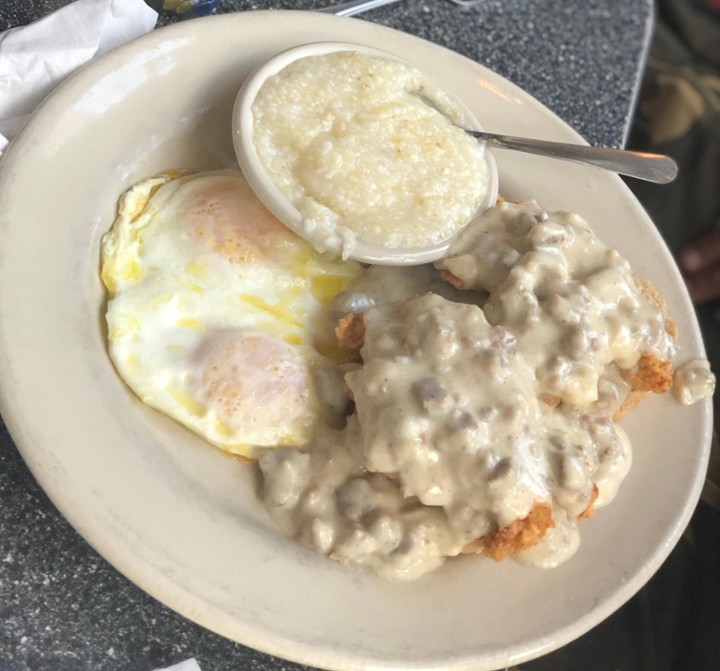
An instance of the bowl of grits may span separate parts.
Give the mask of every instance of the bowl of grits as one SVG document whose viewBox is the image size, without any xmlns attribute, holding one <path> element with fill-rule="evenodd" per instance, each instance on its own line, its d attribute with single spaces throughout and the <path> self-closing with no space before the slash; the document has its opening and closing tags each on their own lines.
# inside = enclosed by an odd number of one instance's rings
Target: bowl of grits
<svg viewBox="0 0 720 671">
<path fill-rule="evenodd" d="M 276 55 L 252 74 L 240 90 L 233 114 L 233 137 L 240 166 L 259 198 L 277 217 L 318 249 L 357 260 L 390 265 L 428 263 L 442 256 L 461 229 L 496 202 L 498 183 L 495 160 L 484 144 L 465 134 L 461 128 L 481 129 L 472 112 L 416 68 L 385 51 L 354 43 L 326 42 L 299 46 Z"/>
</svg>

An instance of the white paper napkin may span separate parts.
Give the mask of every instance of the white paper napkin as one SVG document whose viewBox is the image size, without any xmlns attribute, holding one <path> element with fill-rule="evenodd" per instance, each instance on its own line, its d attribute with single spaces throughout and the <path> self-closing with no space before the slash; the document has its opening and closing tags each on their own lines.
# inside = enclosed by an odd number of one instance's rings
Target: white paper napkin
<svg viewBox="0 0 720 671">
<path fill-rule="evenodd" d="M 71 73 L 94 57 L 153 29 L 157 20 L 157 13 L 145 4 L 144 0 L 78 0 L 27 26 L 11 29 L 0 34 L 0 152 L 25 124 L 30 114 L 48 93 Z"/>
<path fill-rule="evenodd" d="M 171 666 L 164 669 L 158 669 L 155 671 L 201 671 L 200 666 L 194 658 L 189 659 L 176 665 Z"/>
</svg>

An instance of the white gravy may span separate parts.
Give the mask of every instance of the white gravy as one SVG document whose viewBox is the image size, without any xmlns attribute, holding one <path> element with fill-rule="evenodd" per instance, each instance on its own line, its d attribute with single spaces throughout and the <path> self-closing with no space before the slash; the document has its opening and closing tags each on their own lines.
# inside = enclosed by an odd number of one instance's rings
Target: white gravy
<svg viewBox="0 0 720 671">
<path fill-rule="evenodd" d="M 481 217 L 462 233 L 438 268 L 451 273 L 468 291 L 440 284 L 434 269 L 372 269 L 336 299 L 336 313 L 362 313 L 365 327 L 361 366 L 349 366 L 332 390 L 354 400 L 355 409 L 344 428 L 322 429 L 303 450 L 284 448 L 267 452 L 260 458 L 266 508 L 289 536 L 339 562 L 367 567 L 386 577 L 405 580 L 420 577 L 480 538 L 526 517 L 537 504 L 551 506 L 553 523 L 538 543 L 514 555 L 518 561 L 549 569 L 570 558 L 579 545 L 578 519 L 593 501 L 596 508 L 612 501 L 631 464 L 630 441 L 611 417 L 631 390 L 623 375 L 647 352 L 668 361 L 676 350 L 661 310 L 642 294 L 624 258 L 600 243 L 583 220 L 573 214 L 544 212 L 534 203 L 515 205 L 504 203 Z M 692 362 L 679 370 L 676 384 L 682 400 L 709 393 L 711 374 L 705 363 Z"/>
<path fill-rule="evenodd" d="M 694 359 L 683 364 L 675 369 L 672 390 L 674 396 L 682 405 L 690 405 L 702 399 L 712 397 L 715 391 L 716 379 L 710 368 L 709 362 L 704 359 Z"/>
</svg>

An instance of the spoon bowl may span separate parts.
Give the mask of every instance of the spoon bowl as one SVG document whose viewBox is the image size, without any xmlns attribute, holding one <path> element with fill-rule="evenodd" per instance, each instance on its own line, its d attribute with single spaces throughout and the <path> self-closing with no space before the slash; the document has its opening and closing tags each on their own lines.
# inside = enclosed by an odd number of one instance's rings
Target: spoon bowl
<svg viewBox="0 0 720 671">
<path fill-rule="evenodd" d="M 259 199 L 279 220 L 299 235 L 307 238 L 302 215 L 287 196 L 277 187 L 265 170 L 254 143 L 254 121 L 252 109 L 253 103 L 265 81 L 295 61 L 310 56 L 315 56 L 341 51 L 351 51 L 392 60 L 407 64 L 404 60 L 384 50 L 357 44 L 341 42 L 319 42 L 292 48 L 277 55 L 258 68 L 247 78 L 238 95 L 234 107 L 232 123 L 234 149 L 243 174 Z M 432 246 L 413 248 L 392 248 L 358 239 L 347 257 L 363 262 L 381 265 L 418 265 L 431 262 L 443 257 L 458 233 Z M 475 215 L 480 214 L 495 204 L 498 191 L 498 175 L 495 161 L 491 153 L 485 150 L 488 179 L 487 192 Z M 453 101 L 461 111 L 464 128 L 480 131 L 480 126 L 471 111 L 459 100 L 454 97 Z"/>
</svg>

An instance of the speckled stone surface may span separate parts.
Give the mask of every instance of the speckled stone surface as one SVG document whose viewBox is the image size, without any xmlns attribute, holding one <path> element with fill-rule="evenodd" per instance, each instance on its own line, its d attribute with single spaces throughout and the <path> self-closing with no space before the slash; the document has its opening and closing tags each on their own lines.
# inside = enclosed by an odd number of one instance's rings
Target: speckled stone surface
<svg viewBox="0 0 720 671">
<path fill-rule="evenodd" d="M 59 514 L 28 472 L 4 426 L 0 421 L 0 671 L 149 671 L 195 656 L 204 671 L 297 671 L 306 667 L 279 660 L 221 638 L 180 617 L 135 587 L 97 555 Z M 366 13 L 363 18 L 414 34 L 453 49 L 495 70 L 531 93 L 594 144 L 622 146 L 631 119 L 634 97 L 648 42 L 652 15 L 650 0 L 587 0 L 581 4 L 562 0 L 488 0 L 472 10 L 459 9 L 445 0 L 408 0 Z M 0 31 L 26 23 L 66 4 L 69 0 L 0 0 Z M 328 3 L 314 2 L 244 2 L 240 0 L 219 0 L 219 11 L 274 8 L 311 9 Z M 172 17 L 162 16 L 160 25 L 174 21 Z"/>
</svg>

